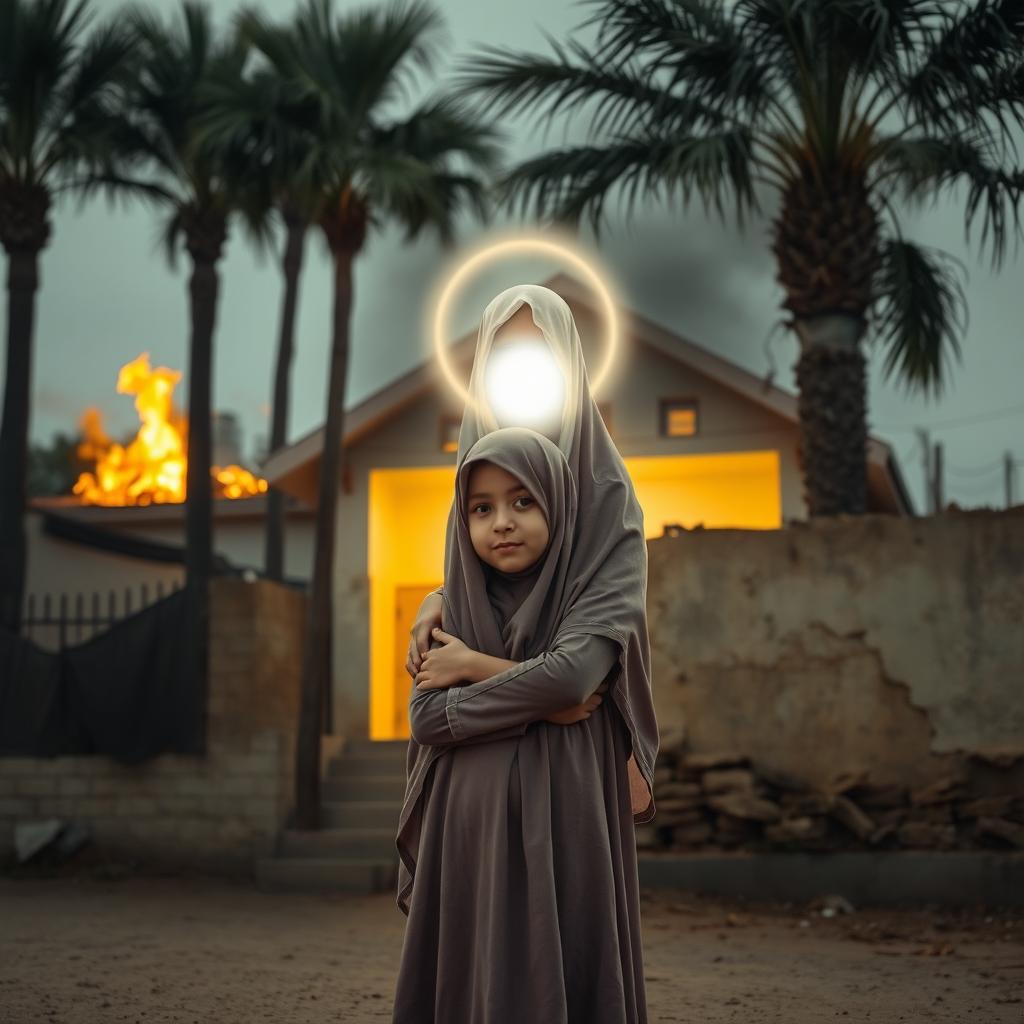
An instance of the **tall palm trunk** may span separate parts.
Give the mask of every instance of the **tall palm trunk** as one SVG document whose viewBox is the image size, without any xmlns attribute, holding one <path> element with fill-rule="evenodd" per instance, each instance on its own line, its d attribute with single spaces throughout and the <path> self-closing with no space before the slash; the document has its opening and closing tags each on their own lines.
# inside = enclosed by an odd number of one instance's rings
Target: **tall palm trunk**
<svg viewBox="0 0 1024 1024">
<path fill-rule="evenodd" d="M 184 212 L 186 243 L 193 262 L 190 284 L 191 337 L 190 341 L 186 494 L 186 589 L 189 613 L 188 639 L 192 667 L 202 691 L 206 690 L 209 644 L 209 584 L 212 568 L 212 486 L 211 482 L 212 424 L 211 410 L 213 341 L 219 290 L 218 264 L 226 237 L 226 219 L 222 214 L 190 209 Z"/>
<path fill-rule="evenodd" d="M 39 254 L 48 241 L 50 197 L 41 186 L 23 186 L 0 189 L 0 241 L 8 255 L 8 302 L 6 367 L 2 419 L 0 423 L 0 624 L 13 631 L 19 630 L 25 581 L 26 549 L 24 518 L 27 489 L 27 456 L 31 401 L 31 372 L 36 293 L 39 285 Z"/>
<path fill-rule="evenodd" d="M 284 446 L 286 439 L 290 391 L 290 372 L 294 349 L 294 331 L 305 240 L 308 222 L 286 206 L 282 211 L 287 229 L 285 249 L 282 258 L 282 270 L 285 282 L 274 380 L 272 422 L 269 451 L 273 452 Z M 265 573 L 270 579 L 283 580 L 284 573 L 285 495 L 274 487 L 268 491 L 265 542 Z"/>
<path fill-rule="evenodd" d="M 784 192 L 782 206 L 774 224 L 773 250 L 778 262 L 778 279 L 787 293 L 783 306 L 793 312 L 793 323 L 802 351 L 796 366 L 800 436 L 798 451 L 808 515 L 863 514 L 866 509 L 867 441 L 865 360 L 860 346 L 866 327 L 865 312 L 872 302 L 873 279 L 878 262 L 878 220 L 861 166 L 830 165 L 821 181 L 809 165 L 796 174 Z"/>
<path fill-rule="evenodd" d="M 867 448 L 865 359 L 858 344 L 865 328 L 861 318 L 841 314 L 794 321 L 802 349 L 796 368 L 800 432 L 799 453 L 809 516 L 863 514 L 866 510 Z"/>
<path fill-rule="evenodd" d="M 355 249 L 338 247 L 334 251 L 334 309 L 324 442 L 321 455 L 311 596 L 308 611 L 302 670 L 300 715 L 296 756 L 296 826 L 301 829 L 319 828 L 320 779 L 319 774 L 324 699 L 331 679 L 333 606 L 332 595 L 338 485 L 343 444 L 344 408 L 348 366 L 350 321 L 353 298 L 352 278 Z"/>
</svg>

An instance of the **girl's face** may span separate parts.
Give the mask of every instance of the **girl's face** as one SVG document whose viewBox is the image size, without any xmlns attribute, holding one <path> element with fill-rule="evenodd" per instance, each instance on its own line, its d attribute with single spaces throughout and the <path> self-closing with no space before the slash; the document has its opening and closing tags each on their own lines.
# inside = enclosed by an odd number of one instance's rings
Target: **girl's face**
<svg viewBox="0 0 1024 1024">
<path fill-rule="evenodd" d="M 480 559 L 488 565 L 505 572 L 518 572 L 530 567 L 544 554 L 549 542 L 549 527 L 539 504 L 515 476 L 493 463 L 484 461 L 472 465 L 468 481 L 467 520 L 474 550 Z"/>
</svg>

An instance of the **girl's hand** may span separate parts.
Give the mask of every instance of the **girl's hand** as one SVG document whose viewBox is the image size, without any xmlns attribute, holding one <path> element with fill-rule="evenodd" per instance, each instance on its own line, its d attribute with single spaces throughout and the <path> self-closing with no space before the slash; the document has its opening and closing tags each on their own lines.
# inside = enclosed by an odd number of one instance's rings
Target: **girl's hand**
<svg viewBox="0 0 1024 1024">
<path fill-rule="evenodd" d="M 416 689 L 421 690 L 445 688 L 466 680 L 470 672 L 470 665 L 473 652 L 458 638 L 434 627 L 431 638 L 440 641 L 444 646 L 427 651 L 422 659 L 420 671 L 415 675 Z"/>
<path fill-rule="evenodd" d="M 608 690 L 608 683 L 603 683 L 582 703 L 562 710 L 540 719 L 555 724 L 570 725 L 589 718 L 592 713 L 600 704 L 603 700 L 601 694 Z"/>
<path fill-rule="evenodd" d="M 420 670 L 422 659 L 429 650 L 432 629 L 441 625 L 442 617 L 443 598 L 440 594 L 432 593 L 426 596 L 421 604 L 416 620 L 411 629 L 406 669 L 414 679 Z"/>
</svg>

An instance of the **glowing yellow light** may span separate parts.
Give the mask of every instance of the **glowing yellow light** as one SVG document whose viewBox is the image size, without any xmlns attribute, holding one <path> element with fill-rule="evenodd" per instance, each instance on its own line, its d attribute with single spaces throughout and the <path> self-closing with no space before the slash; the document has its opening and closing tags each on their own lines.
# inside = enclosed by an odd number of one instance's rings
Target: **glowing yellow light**
<svg viewBox="0 0 1024 1024">
<path fill-rule="evenodd" d="M 547 344 L 539 340 L 528 340 L 506 344 L 491 352 L 485 375 L 485 388 L 492 408 L 499 421 L 514 421 L 519 425 L 536 427 L 544 424 L 559 412 L 564 401 L 564 378 Z"/>
<path fill-rule="evenodd" d="M 507 237 L 501 240 L 485 242 L 459 265 L 442 287 L 436 300 L 432 334 L 434 347 L 441 369 L 449 383 L 468 405 L 475 404 L 467 389 L 459 380 L 448 360 L 445 341 L 448 333 L 447 314 L 454 297 L 470 275 L 503 258 L 513 255 L 541 255 L 562 260 L 583 276 L 595 293 L 604 312 L 607 328 L 606 350 L 603 364 L 591 382 L 591 392 L 596 396 L 607 377 L 619 346 L 620 328 L 617 305 L 605 280 L 594 267 L 592 258 L 586 259 L 572 247 L 572 240 L 567 237 L 556 240 L 552 231 L 545 237 L 531 235 Z"/>
</svg>

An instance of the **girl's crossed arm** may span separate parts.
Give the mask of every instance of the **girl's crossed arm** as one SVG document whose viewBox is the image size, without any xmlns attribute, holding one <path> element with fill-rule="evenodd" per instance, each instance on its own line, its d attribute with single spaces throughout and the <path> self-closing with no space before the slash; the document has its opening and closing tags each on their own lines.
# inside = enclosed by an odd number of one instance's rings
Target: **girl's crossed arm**
<svg viewBox="0 0 1024 1024">
<path fill-rule="evenodd" d="M 619 645 L 604 636 L 580 633 L 560 637 L 552 649 L 520 663 L 472 651 L 450 634 L 440 633 L 434 635 L 446 642 L 433 672 L 427 668 L 416 677 L 426 679 L 415 686 L 410 703 L 410 722 L 413 738 L 422 743 L 440 744 L 464 741 L 489 733 L 498 738 L 496 730 L 525 729 L 526 724 L 585 702 L 619 661 Z"/>
</svg>

